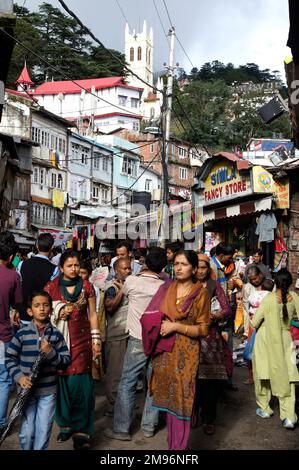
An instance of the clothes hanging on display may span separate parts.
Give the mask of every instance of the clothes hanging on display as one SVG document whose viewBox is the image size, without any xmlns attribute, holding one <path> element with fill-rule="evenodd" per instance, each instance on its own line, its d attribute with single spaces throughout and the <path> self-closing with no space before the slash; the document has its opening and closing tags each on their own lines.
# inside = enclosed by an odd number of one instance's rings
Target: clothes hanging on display
<svg viewBox="0 0 299 470">
<path fill-rule="evenodd" d="M 259 235 L 259 243 L 268 242 L 273 242 L 275 237 L 275 232 L 274 232 L 277 227 L 277 221 L 275 216 L 272 211 L 271 213 L 270 211 L 261 214 L 258 224 L 256 228 L 256 235 Z"/>
<path fill-rule="evenodd" d="M 251 220 L 249 227 L 247 231 L 247 248 L 250 253 L 255 253 L 258 247 L 258 235 L 256 235 L 257 222 L 256 217 L 253 217 Z"/>
<path fill-rule="evenodd" d="M 275 244 L 274 240 L 270 242 L 263 242 L 262 241 L 261 246 L 263 253 L 263 263 L 268 266 L 271 270 L 273 270 L 274 264 L 275 248 Z"/>
<path fill-rule="evenodd" d="M 94 245 L 95 243 L 94 239 L 95 235 L 95 229 L 94 225 L 90 225 L 86 226 L 76 226 L 73 231 L 72 245 L 73 249 L 74 249 L 78 251 L 86 250 L 90 250 L 94 249 Z"/>
</svg>

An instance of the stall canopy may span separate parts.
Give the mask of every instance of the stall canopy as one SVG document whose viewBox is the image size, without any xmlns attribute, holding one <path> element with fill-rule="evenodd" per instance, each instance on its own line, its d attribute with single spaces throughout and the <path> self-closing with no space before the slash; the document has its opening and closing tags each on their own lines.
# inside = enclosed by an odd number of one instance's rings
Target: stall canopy
<svg viewBox="0 0 299 470">
<path fill-rule="evenodd" d="M 272 203 L 272 196 L 259 200 L 243 202 L 238 204 L 230 205 L 218 209 L 210 210 L 204 210 L 203 218 L 205 222 L 206 221 L 215 220 L 247 214 L 263 211 L 271 209 Z"/>
</svg>

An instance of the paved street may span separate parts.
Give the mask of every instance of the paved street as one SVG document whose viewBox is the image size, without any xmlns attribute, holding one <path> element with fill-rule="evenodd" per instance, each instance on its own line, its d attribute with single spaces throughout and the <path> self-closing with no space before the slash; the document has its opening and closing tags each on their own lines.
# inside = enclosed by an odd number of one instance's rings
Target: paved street
<svg viewBox="0 0 299 470">
<path fill-rule="evenodd" d="M 235 381 L 239 388 L 238 392 L 227 392 L 219 405 L 219 415 L 215 434 L 209 437 L 203 433 L 201 424 L 198 428 L 192 430 L 188 448 L 195 450 L 246 450 L 250 449 L 261 450 L 293 450 L 298 449 L 298 438 L 299 428 L 292 431 L 283 429 L 279 419 L 277 403 L 274 399 L 274 418 L 263 420 L 255 415 L 255 403 L 253 386 L 243 384 L 242 382 L 247 376 L 246 368 L 235 368 Z M 144 438 L 142 433 L 139 429 L 140 415 L 142 408 L 143 393 L 138 393 L 138 405 L 135 429 L 133 433 L 133 440 L 129 442 L 122 442 L 103 438 L 103 430 L 112 425 L 113 420 L 103 416 L 104 397 L 103 392 L 103 383 L 98 383 L 96 387 L 97 398 L 96 407 L 95 435 L 93 448 L 97 450 L 167 450 L 166 435 L 166 427 L 160 429 L 154 437 L 150 439 Z M 56 443 L 57 427 L 54 425 L 50 446 L 50 450 L 72 450 L 72 441 L 60 444 Z M 17 429 L 13 434 L 6 440 L 1 449 L 13 450 L 19 449 Z"/>
</svg>

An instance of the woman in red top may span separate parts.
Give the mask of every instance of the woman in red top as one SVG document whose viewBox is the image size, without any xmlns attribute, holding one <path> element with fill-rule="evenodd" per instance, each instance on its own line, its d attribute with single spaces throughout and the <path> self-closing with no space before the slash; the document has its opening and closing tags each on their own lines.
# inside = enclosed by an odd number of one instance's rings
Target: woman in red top
<svg viewBox="0 0 299 470">
<path fill-rule="evenodd" d="M 93 287 L 90 283 L 79 276 L 80 262 L 78 254 L 70 250 L 65 250 L 60 259 L 60 265 L 61 275 L 53 281 L 48 283 L 45 290 L 51 295 L 53 302 L 59 301 L 59 312 L 55 322 L 59 329 L 62 323 L 64 332 L 67 323 L 69 335 L 69 345 L 71 356 L 71 363 L 66 370 L 61 372 L 58 379 L 57 403 L 55 420 L 60 427 L 60 432 L 57 438 L 59 442 L 65 441 L 72 436 L 75 449 L 90 448 L 90 438 L 93 432 L 95 399 L 94 398 L 93 382 L 91 373 L 92 369 L 92 360 L 98 358 L 101 352 L 101 343 L 96 308 L 95 292 Z"/>
</svg>

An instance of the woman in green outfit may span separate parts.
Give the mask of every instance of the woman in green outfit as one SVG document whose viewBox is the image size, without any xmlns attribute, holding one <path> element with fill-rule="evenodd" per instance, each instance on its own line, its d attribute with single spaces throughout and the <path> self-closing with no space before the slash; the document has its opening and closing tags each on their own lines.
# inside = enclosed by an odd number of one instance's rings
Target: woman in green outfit
<svg viewBox="0 0 299 470">
<path fill-rule="evenodd" d="M 297 369 L 293 343 L 290 331 L 290 322 L 299 312 L 299 297 L 293 292 L 288 292 L 292 282 L 292 276 L 288 270 L 282 269 L 277 274 L 275 279 L 276 291 L 270 294 L 264 299 L 251 322 L 252 326 L 257 329 L 253 352 L 253 371 L 256 399 L 258 407 L 256 411 L 257 415 L 263 418 L 270 418 L 273 412 L 270 406 L 271 393 L 279 399 L 280 418 L 284 427 L 288 429 L 293 429 L 297 421 L 295 410 L 295 387 L 294 382 L 299 382 L 299 375 Z"/>
<path fill-rule="evenodd" d="M 58 380 L 57 401 L 55 420 L 60 427 L 60 431 L 57 440 L 61 442 L 73 437 L 74 449 L 88 449 L 90 445 L 90 439 L 93 432 L 95 402 L 92 375 L 92 360 L 99 358 L 101 351 L 101 343 L 96 308 L 95 292 L 93 287 L 87 280 L 83 280 L 79 275 L 80 261 L 77 253 L 67 249 L 60 258 L 60 265 L 61 275 L 51 282 L 47 284 L 46 289 L 53 298 L 54 311 L 57 306 L 57 313 L 54 321 L 58 328 L 63 330 L 68 339 L 72 362 L 66 370 L 60 373 Z"/>
</svg>

